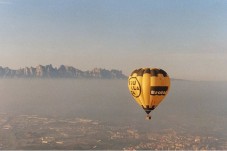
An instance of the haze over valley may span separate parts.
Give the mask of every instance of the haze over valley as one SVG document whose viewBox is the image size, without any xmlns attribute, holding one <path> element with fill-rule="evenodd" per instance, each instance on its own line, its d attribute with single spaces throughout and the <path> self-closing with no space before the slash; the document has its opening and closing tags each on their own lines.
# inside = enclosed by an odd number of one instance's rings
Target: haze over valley
<svg viewBox="0 0 227 151">
<path fill-rule="evenodd" d="M 0 79 L 0 118 L 0 148 L 3 149 L 227 149 L 226 129 L 227 125 L 226 99 L 227 97 L 225 91 L 227 87 L 227 83 L 213 82 L 197 82 L 177 80 L 172 81 L 169 95 L 166 98 L 152 113 L 152 117 L 151 121 L 144 120 L 146 115 L 142 108 L 136 103 L 128 91 L 126 79 L 120 80 L 115 79 L 111 80 L 61 79 L 35 79 L 31 80 L 23 79 Z"/>
</svg>

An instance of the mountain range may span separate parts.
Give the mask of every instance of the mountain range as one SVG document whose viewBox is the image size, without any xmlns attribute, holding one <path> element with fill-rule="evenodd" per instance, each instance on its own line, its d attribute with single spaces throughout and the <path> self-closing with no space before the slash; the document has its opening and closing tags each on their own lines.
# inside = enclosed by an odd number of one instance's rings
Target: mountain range
<svg viewBox="0 0 227 151">
<path fill-rule="evenodd" d="M 28 67 L 22 68 L 15 70 L 11 69 L 8 67 L 1 67 L 0 65 L 0 78 L 80 78 L 103 79 L 125 79 L 128 77 L 121 72 L 123 71 L 113 69 L 109 70 L 100 68 L 94 68 L 93 70 L 89 71 L 83 71 L 75 68 L 71 66 L 62 65 L 59 67 L 54 67 L 50 64 L 51 65 L 47 65 L 43 66 L 44 65 L 39 65 L 36 67 Z"/>
</svg>

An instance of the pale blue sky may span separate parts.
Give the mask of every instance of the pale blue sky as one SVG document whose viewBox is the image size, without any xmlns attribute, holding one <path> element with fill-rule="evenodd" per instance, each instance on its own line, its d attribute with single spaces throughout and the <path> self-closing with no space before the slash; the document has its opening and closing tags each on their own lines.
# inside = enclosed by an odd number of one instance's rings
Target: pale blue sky
<svg viewBox="0 0 227 151">
<path fill-rule="evenodd" d="M 83 70 L 89 70 L 95 67 L 100 67 L 109 69 L 114 68 L 122 70 L 125 74 L 129 74 L 134 68 L 147 67 L 155 67 L 162 68 L 168 72 L 171 77 L 195 80 L 227 80 L 227 1 L 209 0 L 120 0 L 0 0 L 0 66 L 7 66 L 11 68 L 18 68 L 26 66 L 35 66 L 39 64 L 52 64 L 55 66 L 62 64 L 71 65 Z"/>
</svg>

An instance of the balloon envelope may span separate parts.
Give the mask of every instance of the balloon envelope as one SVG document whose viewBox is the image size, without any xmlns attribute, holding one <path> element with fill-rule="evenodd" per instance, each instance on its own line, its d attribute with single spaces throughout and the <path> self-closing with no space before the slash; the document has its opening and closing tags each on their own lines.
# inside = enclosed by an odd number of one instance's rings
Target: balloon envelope
<svg viewBox="0 0 227 151">
<path fill-rule="evenodd" d="M 139 68 L 141 69 L 137 69 L 132 72 L 128 79 L 128 86 L 129 90 L 136 101 L 145 111 L 148 114 L 158 106 L 168 93 L 170 86 L 170 79 L 168 75 L 164 70 L 155 68 Z"/>
</svg>

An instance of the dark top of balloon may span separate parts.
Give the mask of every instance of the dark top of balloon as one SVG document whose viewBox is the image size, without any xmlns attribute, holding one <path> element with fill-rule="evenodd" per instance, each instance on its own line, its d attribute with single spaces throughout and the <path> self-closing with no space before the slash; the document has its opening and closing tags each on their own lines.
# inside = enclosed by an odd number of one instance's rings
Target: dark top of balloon
<svg viewBox="0 0 227 151">
<path fill-rule="evenodd" d="M 150 69 L 152 68 L 142 68 L 134 70 L 131 74 L 131 77 L 135 72 L 137 75 L 138 76 L 143 76 L 143 74 L 147 73 L 151 75 L 152 76 L 158 76 L 158 74 L 161 74 L 165 77 L 169 76 L 168 75 L 165 71 L 161 69 L 154 68 Z"/>
</svg>

